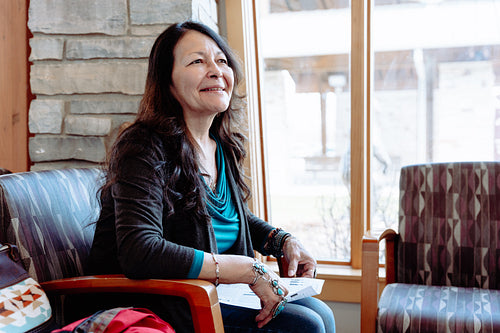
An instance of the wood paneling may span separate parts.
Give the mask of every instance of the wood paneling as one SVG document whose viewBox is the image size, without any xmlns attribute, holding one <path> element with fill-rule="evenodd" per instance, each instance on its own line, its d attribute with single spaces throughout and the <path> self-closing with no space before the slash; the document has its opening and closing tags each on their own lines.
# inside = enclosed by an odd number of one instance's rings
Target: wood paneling
<svg viewBox="0 0 500 333">
<path fill-rule="evenodd" d="M 0 5 L 0 167 L 16 172 L 28 170 L 28 94 L 29 89 L 28 84 L 27 27 L 27 0 L 1 0 Z"/>
</svg>

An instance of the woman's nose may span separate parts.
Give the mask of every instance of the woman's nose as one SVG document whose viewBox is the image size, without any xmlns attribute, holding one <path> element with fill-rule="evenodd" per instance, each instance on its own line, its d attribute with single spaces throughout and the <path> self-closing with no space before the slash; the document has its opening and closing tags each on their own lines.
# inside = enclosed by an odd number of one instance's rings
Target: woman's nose
<svg viewBox="0 0 500 333">
<path fill-rule="evenodd" d="M 211 77 L 215 77 L 217 78 L 222 76 L 222 72 L 216 62 L 211 62 L 209 67 L 208 70 L 208 76 Z"/>
</svg>

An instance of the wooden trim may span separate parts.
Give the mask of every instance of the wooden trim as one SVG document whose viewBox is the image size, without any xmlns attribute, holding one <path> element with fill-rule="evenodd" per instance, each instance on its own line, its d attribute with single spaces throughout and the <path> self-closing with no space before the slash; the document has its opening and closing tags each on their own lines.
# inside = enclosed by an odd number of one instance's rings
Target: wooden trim
<svg viewBox="0 0 500 333">
<path fill-rule="evenodd" d="M 0 166 L 14 172 L 28 171 L 28 78 L 27 5 L 27 0 L 17 0 L 15 1 L 0 1 L 0 103 L 1 107 L 0 114 Z"/>
<path fill-rule="evenodd" d="M 369 215 L 367 188 L 368 171 L 367 164 L 369 160 L 369 155 L 367 135 L 368 124 L 367 111 L 367 86 L 366 84 L 368 76 L 369 50 L 367 46 L 368 42 L 366 37 L 368 33 L 367 10 L 367 5 L 370 0 L 351 1 L 351 123 L 351 242 L 351 259 L 353 268 L 361 268 L 361 249 L 362 239 Z"/>
<path fill-rule="evenodd" d="M 365 82 L 366 88 L 366 131 L 365 135 L 366 153 L 365 157 L 366 159 L 366 185 L 367 193 L 365 194 L 366 198 L 366 213 L 367 211 L 365 227 L 363 231 L 363 235 L 367 230 L 371 230 L 371 162 L 372 158 L 371 151 L 372 146 L 371 141 L 371 121 L 372 101 L 371 96 L 373 84 L 373 77 L 372 72 L 374 68 L 373 63 L 374 57 L 372 53 L 371 41 L 372 21 L 372 8 L 373 0 L 366 0 L 366 5 L 365 9 L 367 26 L 365 32 L 367 42 L 366 46 L 365 55 L 367 59 L 366 64 Z"/>
</svg>

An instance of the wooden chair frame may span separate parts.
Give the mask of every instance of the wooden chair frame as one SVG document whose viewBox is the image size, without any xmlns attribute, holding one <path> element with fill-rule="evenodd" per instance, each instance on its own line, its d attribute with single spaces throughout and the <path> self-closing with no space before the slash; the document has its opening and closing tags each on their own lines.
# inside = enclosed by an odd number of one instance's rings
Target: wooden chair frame
<svg viewBox="0 0 500 333">
<path fill-rule="evenodd" d="M 189 279 L 177 280 L 162 280 L 158 279 L 134 280 L 125 277 L 123 274 L 110 275 L 85 276 L 48 281 L 40 283 L 45 292 L 49 294 L 68 294 L 110 292 L 150 293 L 153 294 L 179 296 L 184 298 L 188 301 L 192 315 L 194 327 L 196 333 L 220 333 L 224 332 L 221 312 L 216 289 L 212 283 L 206 281 Z"/>
<path fill-rule="evenodd" d="M 362 268 L 361 291 L 361 332 L 366 333 L 372 333 L 376 331 L 376 324 L 378 301 L 381 290 L 379 290 L 379 244 L 382 240 L 386 240 L 386 262 L 385 266 L 386 274 L 386 284 L 394 283 L 396 275 L 395 247 L 399 235 L 393 229 L 387 229 L 378 238 L 368 234 L 364 236 L 362 242 Z"/>
</svg>

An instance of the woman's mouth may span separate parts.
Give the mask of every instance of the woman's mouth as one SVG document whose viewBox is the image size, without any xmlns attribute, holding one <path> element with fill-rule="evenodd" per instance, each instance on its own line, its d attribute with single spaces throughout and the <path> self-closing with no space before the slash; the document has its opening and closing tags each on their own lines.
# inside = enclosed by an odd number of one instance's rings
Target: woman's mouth
<svg viewBox="0 0 500 333">
<path fill-rule="evenodd" d="M 224 88 L 216 87 L 212 87 L 214 88 L 205 88 L 200 91 L 224 91 Z"/>
</svg>

